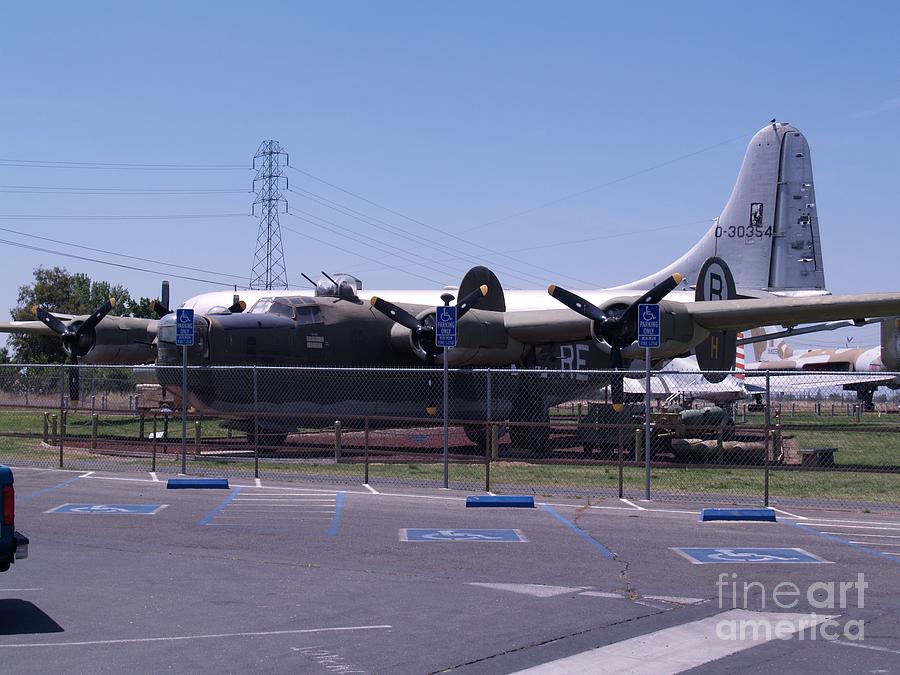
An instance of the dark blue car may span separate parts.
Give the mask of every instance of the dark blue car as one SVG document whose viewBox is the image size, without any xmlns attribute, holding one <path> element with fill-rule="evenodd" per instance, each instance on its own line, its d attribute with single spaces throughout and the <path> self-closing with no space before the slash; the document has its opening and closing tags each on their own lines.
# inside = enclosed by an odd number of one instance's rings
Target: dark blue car
<svg viewBox="0 0 900 675">
<path fill-rule="evenodd" d="M 0 572 L 8 570 L 10 566 L 15 560 L 26 558 L 29 542 L 27 537 L 21 533 L 15 531 L 15 495 L 13 483 L 13 475 L 10 468 L 0 465 Z"/>
</svg>

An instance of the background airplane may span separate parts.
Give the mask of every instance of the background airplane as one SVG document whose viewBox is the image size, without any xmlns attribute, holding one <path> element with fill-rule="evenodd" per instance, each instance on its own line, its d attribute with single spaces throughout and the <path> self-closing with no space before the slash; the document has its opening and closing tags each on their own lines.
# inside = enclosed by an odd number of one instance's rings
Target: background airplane
<svg viewBox="0 0 900 675">
<path fill-rule="evenodd" d="M 763 371 L 800 371 L 804 373 L 787 376 L 781 374 L 774 380 L 779 388 L 788 388 L 792 391 L 804 391 L 839 385 L 845 389 L 855 391 L 867 409 L 873 409 L 873 396 L 878 387 L 900 389 L 900 342 L 900 317 L 888 317 L 881 321 L 881 344 L 877 346 L 868 346 L 840 348 L 794 348 L 783 338 L 771 339 L 754 343 L 748 352 L 753 357 L 744 366 L 749 378 Z M 761 328 L 750 331 L 753 336 L 766 336 L 766 329 Z"/>
</svg>

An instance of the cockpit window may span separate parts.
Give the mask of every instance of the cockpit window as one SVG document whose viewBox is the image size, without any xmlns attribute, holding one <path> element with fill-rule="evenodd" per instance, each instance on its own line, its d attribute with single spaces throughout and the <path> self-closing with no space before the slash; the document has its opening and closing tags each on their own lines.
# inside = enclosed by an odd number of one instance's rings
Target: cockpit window
<svg viewBox="0 0 900 675">
<path fill-rule="evenodd" d="M 313 299 L 305 296 L 290 297 L 260 298 L 247 312 L 251 314 L 273 314 L 293 319 L 302 325 L 323 323 L 320 310 Z"/>
</svg>

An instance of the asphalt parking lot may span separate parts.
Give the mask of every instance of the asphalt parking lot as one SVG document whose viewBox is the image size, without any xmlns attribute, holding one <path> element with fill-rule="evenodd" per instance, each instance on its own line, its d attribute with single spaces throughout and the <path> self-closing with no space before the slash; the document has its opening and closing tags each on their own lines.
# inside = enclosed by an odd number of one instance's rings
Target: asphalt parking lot
<svg viewBox="0 0 900 675">
<path fill-rule="evenodd" d="M 467 673 L 547 672 L 677 672 L 693 668 L 706 672 L 855 671 L 890 673 L 900 669 L 900 518 L 897 514 L 806 511 L 781 512 L 777 523 L 699 522 L 697 506 L 619 501 L 538 504 L 534 509 L 466 509 L 464 493 L 438 490 L 376 491 L 372 488 L 233 480 L 227 490 L 172 490 L 154 476 L 73 472 L 16 468 L 17 526 L 31 537 L 29 556 L 0 576 L 0 661 L 7 672 L 187 672 L 431 673 L 450 670 Z"/>
</svg>

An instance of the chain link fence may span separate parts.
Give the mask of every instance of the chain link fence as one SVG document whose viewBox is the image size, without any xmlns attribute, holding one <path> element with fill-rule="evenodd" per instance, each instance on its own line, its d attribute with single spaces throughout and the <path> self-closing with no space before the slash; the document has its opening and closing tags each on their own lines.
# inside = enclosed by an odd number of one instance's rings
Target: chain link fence
<svg viewBox="0 0 900 675">
<path fill-rule="evenodd" d="M 106 471 L 147 471 L 287 480 L 298 479 L 336 483 L 432 487 L 443 486 L 446 443 L 447 485 L 452 488 L 592 499 L 642 499 L 646 496 L 648 468 L 653 500 L 900 510 L 900 391 L 900 375 L 855 373 L 853 378 L 872 380 L 848 384 L 848 373 L 759 373 L 741 378 L 731 373 L 657 372 L 651 379 L 649 453 L 646 441 L 643 373 L 569 370 L 451 370 L 448 375 L 447 433 L 444 428 L 442 370 L 270 368 L 263 367 L 187 368 L 188 415 L 182 434 L 181 367 L 17 366 L 0 366 L 0 463 Z M 611 402 L 609 382 L 622 376 L 625 400 L 621 412 Z"/>
</svg>

